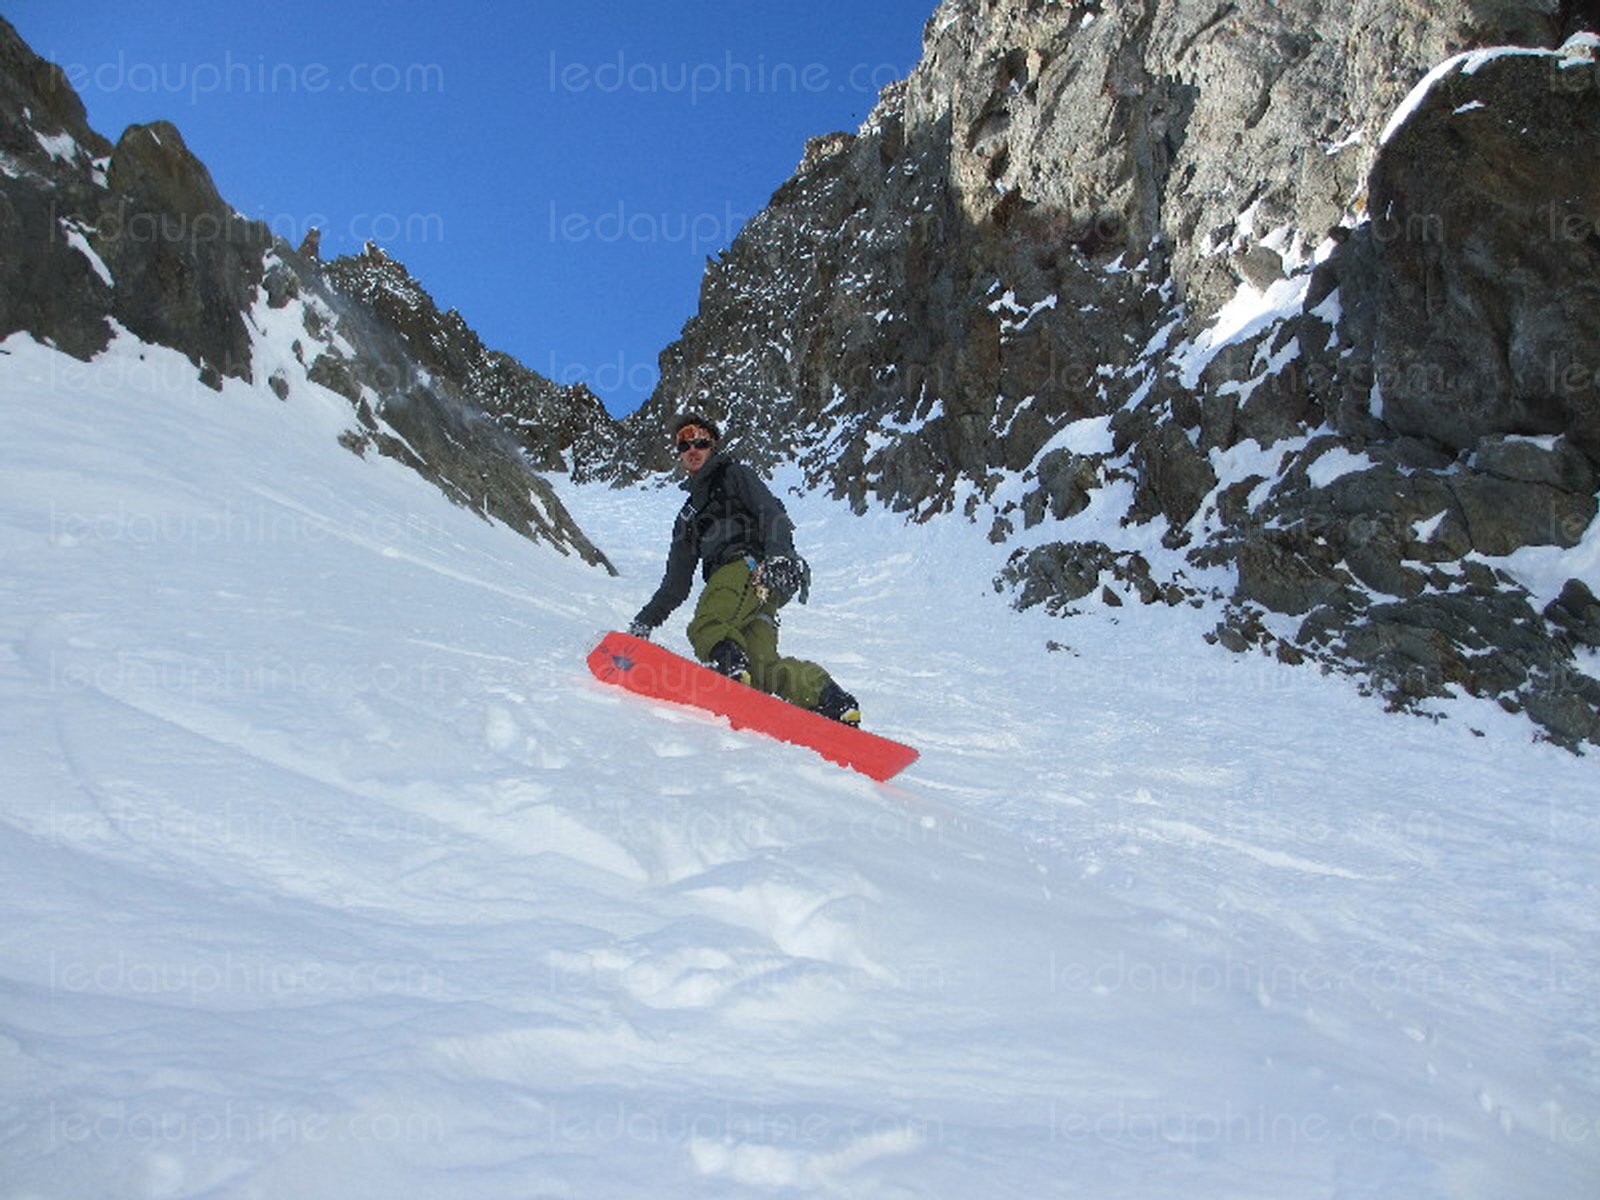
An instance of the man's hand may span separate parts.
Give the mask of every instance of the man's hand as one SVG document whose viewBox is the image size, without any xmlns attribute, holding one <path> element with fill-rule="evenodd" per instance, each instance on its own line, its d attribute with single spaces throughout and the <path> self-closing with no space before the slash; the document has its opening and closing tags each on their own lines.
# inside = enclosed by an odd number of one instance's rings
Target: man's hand
<svg viewBox="0 0 1600 1200">
<path fill-rule="evenodd" d="M 629 635 L 648 641 L 652 636 L 654 627 L 636 618 L 628 627 L 627 631 Z"/>
</svg>

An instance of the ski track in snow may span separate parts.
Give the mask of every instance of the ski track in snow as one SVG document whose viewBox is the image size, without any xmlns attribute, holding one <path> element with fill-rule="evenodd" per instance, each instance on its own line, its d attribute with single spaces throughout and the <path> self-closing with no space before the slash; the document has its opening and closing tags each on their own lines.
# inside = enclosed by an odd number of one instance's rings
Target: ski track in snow
<svg viewBox="0 0 1600 1200">
<path fill-rule="evenodd" d="M 1593 764 L 1530 742 L 1524 722 L 1464 703 L 1439 725 L 1386 715 L 1343 682 L 1206 647 L 1207 613 L 1126 607 L 1062 621 L 1008 611 L 989 583 L 1004 554 L 958 521 L 921 527 L 806 496 L 789 498 L 816 575 L 813 604 L 786 610 L 785 649 L 824 662 L 861 698 L 869 726 L 919 745 L 923 759 L 883 787 L 690 710 L 647 704 L 593 681 L 582 658 L 602 630 L 623 625 L 658 581 L 677 491 L 558 487 L 577 519 L 623 572 L 614 580 L 454 507 L 395 463 L 357 460 L 333 442 L 349 409 L 323 393 L 139 384 L 166 353 L 122 341 L 90 368 L 13 337 L 0 390 L 1 695 L 5 704 L 0 997 L 0 1196 L 10 1197 L 1227 1197 L 1580 1197 L 1600 1180 L 1597 829 Z M 659 635 L 681 653 L 687 607 Z"/>
</svg>

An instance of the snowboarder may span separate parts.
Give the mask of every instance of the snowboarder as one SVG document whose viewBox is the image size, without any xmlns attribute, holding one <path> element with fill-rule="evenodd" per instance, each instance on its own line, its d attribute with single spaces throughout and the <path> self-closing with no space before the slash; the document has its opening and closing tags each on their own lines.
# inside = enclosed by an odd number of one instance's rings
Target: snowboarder
<svg viewBox="0 0 1600 1200">
<path fill-rule="evenodd" d="M 708 419 L 689 413 L 672 424 L 674 448 L 688 476 L 681 485 L 689 497 L 675 520 L 666 567 L 660 586 L 629 627 L 628 633 L 645 639 L 685 601 L 692 587 L 694 567 L 698 562 L 705 584 L 687 631 L 697 657 L 718 672 L 845 724 L 860 725 L 859 704 L 816 663 L 778 655 L 779 610 L 794 596 L 806 603 L 810 570 L 793 548 L 793 524 L 780 501 L 750 467 L 719 454 L 720 430 Z"/>
</svg>

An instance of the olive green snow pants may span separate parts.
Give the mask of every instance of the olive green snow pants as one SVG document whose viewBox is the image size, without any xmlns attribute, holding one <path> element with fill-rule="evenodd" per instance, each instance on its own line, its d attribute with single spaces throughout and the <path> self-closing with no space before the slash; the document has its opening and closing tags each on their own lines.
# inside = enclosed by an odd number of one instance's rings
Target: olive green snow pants
<svg viewBox="0 0 1600 1200">
<path fill-rule="evenodd" d="M 808 710 L 815 707 L 831 678 L 823 668 L 809 661 L 779 656 L 777 607 L 769 600 L 763 600 L 751 582 L 752 570 L 745 560 L 736 560 L 719 568 L 708 578 L 686 632 L 695 652 L 702 661 L 708 661 L 713 648 L 727 637 L 743 648 L 750 662 L 753 685 Z"/>
</svg>

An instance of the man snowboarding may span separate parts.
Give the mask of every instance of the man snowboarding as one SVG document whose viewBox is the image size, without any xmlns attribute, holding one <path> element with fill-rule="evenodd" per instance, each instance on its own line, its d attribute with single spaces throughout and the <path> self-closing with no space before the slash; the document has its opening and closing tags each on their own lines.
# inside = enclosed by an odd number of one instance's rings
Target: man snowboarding
<svg viewBox="0 0 1600 1200">
<path fill-rule="evenodd" d="M 860 724 L 859 705 L 820 665 L 778 654 L 779 609 L 794 595 L 806 603 L 810 571 L 793 546 L 793 524 L 780 501 L 751 468 L 717 453 L 721 435 L 715 424 L 699 415 L 684 415 L 672 427 L 674 445 L 687 477 L 681 485 L 689 497 L 675 520 L 665 572 L 659 588 L 630 625 L 628 633 L 645 639 L 689 597 L 696 563 L 706 583 L 686 632 L 698 658 L 720 673 L 850 726 Z"/>
</svg>

